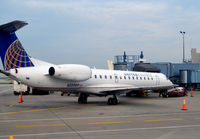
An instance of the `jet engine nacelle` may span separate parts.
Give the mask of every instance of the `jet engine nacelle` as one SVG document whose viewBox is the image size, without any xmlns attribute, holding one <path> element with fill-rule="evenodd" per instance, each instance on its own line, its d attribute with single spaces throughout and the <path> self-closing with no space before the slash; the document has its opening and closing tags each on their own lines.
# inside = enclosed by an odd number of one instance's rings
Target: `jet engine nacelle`
<svg viewBox="0 0 200 139">
<path fill-rule="evenodd" d="M 49 75 L 54 77 L 60 79 L 71 81 L 74 81 L 75 82 L 88 80 L 91 76 L 92 72 L 90 68 L 88 66 L 82 65 L 68 64 L 64 64 L 66 65 L 60 65 L 52 67 L 49 68 Z"/>
</svg>

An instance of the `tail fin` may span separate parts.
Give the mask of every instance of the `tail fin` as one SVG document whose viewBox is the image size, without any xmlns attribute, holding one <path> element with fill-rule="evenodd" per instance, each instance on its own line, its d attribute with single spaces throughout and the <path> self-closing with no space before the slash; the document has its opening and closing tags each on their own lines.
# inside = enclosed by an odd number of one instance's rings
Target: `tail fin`
<svg viewBox="0 0 200 139">
<path fill-rule="evenodd" d="M 27 25 L 27 23 L 22 21 L 15 21 L 2 25 L 0 25 L 0 54 L 4 69 L 4 70 L 8 70 L 21 67 L 30 67 L 34 66 L 29 57 L 22 46 L 15 33 L 17 30 L 26 25 Z"/>
</svg>

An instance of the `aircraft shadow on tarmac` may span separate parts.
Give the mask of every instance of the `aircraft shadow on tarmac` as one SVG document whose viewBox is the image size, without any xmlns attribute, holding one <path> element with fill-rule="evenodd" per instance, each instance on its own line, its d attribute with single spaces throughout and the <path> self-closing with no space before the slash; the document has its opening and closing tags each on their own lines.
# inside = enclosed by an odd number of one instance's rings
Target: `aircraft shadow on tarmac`
<svg viewBox="0 0 200 139">
<path fill-rule="evenodd" d="M 169 107 L 164 104 L 156 103 L 157 102 L 153 103 L 150 101 L 155 99 L 154 98 L 134 97 L 134 99 L 129 97 L 121 97 L 124 99 L 119 100 L 119 104 L 117 105 L 108 105 L 107 103 L 107 99 L 103 100 L 98 100 L 91 99 L 93 100 L 88 99 L 88 103 L 86 104 L 78 104 L 77 101 L 71 100 L 53 100 L 41 101 L 33 103 L 27 103 L 25 102 L 21 104 L 17 104 L 13 106 L 16 108 L 29 109 L 65 109 L 65 108 L 69 109 L 82 109 L 90 107 L 90 108 L 104 107 L 120 107 L 124 106 L 141 108 L 145 107 L 146 108 L 161 108 Z"/>
</svg>

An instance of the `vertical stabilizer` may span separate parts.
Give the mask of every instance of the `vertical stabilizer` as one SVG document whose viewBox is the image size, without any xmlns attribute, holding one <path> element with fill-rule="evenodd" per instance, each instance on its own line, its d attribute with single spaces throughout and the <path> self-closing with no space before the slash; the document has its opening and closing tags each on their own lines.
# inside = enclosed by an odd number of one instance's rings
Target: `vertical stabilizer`
<svg viewBox="0 0 200 139">
<path fill-rule="evenodd" d="M 4 69 L 4 70 L 8 70 L 21 67 L 30 67 L 34 66 L 30 59 L 28 55 L 22 46 L 15 33 L 17 30 L 26 25 L 27 25 L 27 23 L 22 21 L 14 21 L 0 26 L 0 54 Z"/>
</svg>

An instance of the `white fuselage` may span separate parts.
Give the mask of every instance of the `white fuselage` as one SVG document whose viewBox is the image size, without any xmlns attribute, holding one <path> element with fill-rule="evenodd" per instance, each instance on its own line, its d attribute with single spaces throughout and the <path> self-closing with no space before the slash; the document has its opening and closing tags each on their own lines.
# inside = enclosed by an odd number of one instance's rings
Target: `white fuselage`
<svg viewBox="0 0 200 139">
<path fill-rule="evenodd" d="M 174 87 L 170 80 L 168 80 L 164 74 L 158 73 L 139 72 L 125 71 L 110 70 L 92 69 L 86 65 L 74 64 L 67 64 L 57 65 L 38 60 L 30 57 L 26 52 L 22 46 L 15 33 L 19 29 L 28 24 L 25 22 L 17 20 L 6 24 L 0 25 L 0 54 L 4 69 L 5 70 L 0 69 L 0 73 L 2 73 L 19 82 L 33 88 L 32 94 L 45 90 L 51 90 L 67 92 L 72 93 L 79 93 L 78 103 L 85 104 L 87 103 L 87 99 L 89 95 L 105 96 L 110 95 L 114 96 L 109 98 L 107 103 L 110 105 L 115 105 L 119 103 L 116 94 L 125 93 L 132 93 L 132 91 L 149 90 L 159 90 L 160 92 L 164 92 L 164 96 L 166 96 L 167 89 Z"/>
<path fill-rule="evenodd" d="M 32 67 L 18 68 L 16 73 L 16 69 L 11 69 L 10 74 L 11 72 L 11 77 L 31 87 L 40 89 L 45 90 L 56 90 L 74 92 L 84 92 L 96 94 L 101 94 L 102 92 L 119 90 L 142 90 L 153 89 L 151 90 L 160 89 L 166 89 L 172 87 L 173 85 L 170 80 L 168 80 L 164 74 L 160 73 L 138 72 L 127 71 L 109 70 L 95 69 L 91 69 L 91 73 L 92 73 L 90 78 L 84 81 L 75 81 L 77 82 L 61 79 L 55 78 L 49 75 L 48 72 L 49 68 L 55 65 L 47 63 L 41 64 L 43 65 Z"/>
</svg>

